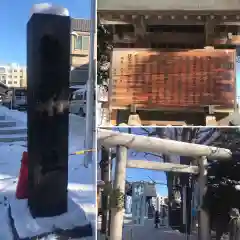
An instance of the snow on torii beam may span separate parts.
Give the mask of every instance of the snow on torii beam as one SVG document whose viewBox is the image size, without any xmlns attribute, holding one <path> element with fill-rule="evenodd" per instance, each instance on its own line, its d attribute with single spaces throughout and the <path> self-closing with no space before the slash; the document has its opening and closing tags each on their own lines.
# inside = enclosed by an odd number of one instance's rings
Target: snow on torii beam
<svg viewBox="0 0 240 240">
<path fill-rule="evenodd" d="M 172 155 L 184 156 L 188 156 L 196 158 L 203 156 L 205 156 L 210 159 L 217 160 L 229 160 L 232 154 L 230 150 L 228 149 L 214 147 L 197 144 L 191 143 L 182 142 L 178 141 L 145 136 L 141 135 L 137 135 L 119 132 L 110 130 L 102 129 L 98 129 L 98 145 L 102 145 L 109 148 L 119 146 L 125 146 L 130 149 L 134 149 L 135 151 L 144 152 Z"/>
</svg>

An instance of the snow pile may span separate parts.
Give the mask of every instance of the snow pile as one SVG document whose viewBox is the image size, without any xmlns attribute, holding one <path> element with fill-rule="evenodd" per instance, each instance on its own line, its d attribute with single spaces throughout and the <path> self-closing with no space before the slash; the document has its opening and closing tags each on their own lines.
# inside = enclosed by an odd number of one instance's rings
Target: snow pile
<svg viewBox="0 0 240 240">
<path fill-rule="evenodd" d="M 21 239 L 24 238 L 37 236 L 42 235 L 45 233 L 49 233 L 53 231 L 53 229 L 71 229 L 75 227 L 87 225 L 90 222 L 86 218 L 84 213 L 82 209 L 80 209 L 78 205 L 69 197 L 68 206 L 68 212 L 59 216 L 55 217 L 43 218 L 37 218 L 33 219 L 29 211 L 27 204 L 27 200 L 17 200 L 13 199 L 11 202 L 11 207 L 12 215 L 14 219 L 14 224 L 16 228 L 17 232 Z"/>
<path fill-rule="evenodd" d="M 1 206 L 1 203 L 0 205 L 0 220 L 1 224 L 0 233 L 0 239 L 5 240 L 12 240 L 12 237 L 11 230 L 7 221 L 5 220 L 8 219 L 8 212 L 7 207 Z"/>
<path fill-rule="evenodd" d="M 83 138 L 85 134 L 85 118 L 83 118 L 74 114 L 70 114 L 69 117 L 69 153 L 85 149 L 84 148 L 84 140 Z"/>
<path fill-rule="evenodd" d="M 96 213 L 95 208 L 96 191 L 95 188 L 95 168 L 89 165 L 88 169 L 84 167 L 84 155 L 73 155 L 69 157 L 69 167 L 68 174 L 69 178 L 68 183 L 69 196 L 72 201 L 71 206 L 80 206 L 85 211 L 87 219 L 95 226 Z M 26 150 L 26 142 L 24 147 L 17 143 L 11 144 L 3 143 L 0 147 L 1 156 L 0 161 L 0 218 L 1 222 L 0 235 L 0 239 L 11 240 L 8 236 L 9 232 L 8 225 L 2 226 L 7 222 L 6 217 L 6 208 L 3 203 L 5 198 L 11 201 L 11 200 L 15 199 L 15 195 L 16 185 L 19 173 L 20 165 L 20 161 L 22 156 L 22 152 Z M 84 148 L 84 140 L 85 120 L 78 116 L 70 115 L 69 122 L 70 123 L 69 130 L 69 153 L 85 149 Z M 18 230 L 22 232 L 22 235 L 27 236 L 31 235 L 31 230 L 26 231 L 26 226 L 32 226 L 32 222 L 30 222 L 30 217 L 27 206 L 26 201 L 27 200 L 19 201 L 20 206 L 15 206 L 20 209 L 21 206 L 21 211 L 19 218 L 22 222 L 22 229 Z M 0 107 L 0 115 L 4 115 L 9 119 L 16 120 L 18 125 L 26 125 L 27 121 L 26 113 L 10 110 L 4 107 Z M 44 232 L 48 226 L 48 222 L 43 223 L 36 220 L 35 225 L 36 230 L 38 227 L 38 232 Z M 77 214 L 73 213 L 72 217 L 78 218 Z M 64 223 L 68 219 L 63 219 Z M 79 224 L 80 218 L 79 220 L 75 222 Z"/>
<path fill-rule="evenodd" d="M 30 13 L 30 17 L 34 14 L 36 13 L 41 14 L 48 14 L 64 16 L 69 16 L 69 11 L 67 9 L 60 6 L 57 6 L 50 3 L 42 3 L 38 4 L 34 4 L 32 8 Z"/>
<path fill-rule="evenodd" d="M 0 116 L 5 116 L 6 118 L 6 120 L 15 120 L 17 122 L 17 126 L 26 126 L 27 124 L 27 114 L 25 112 L 21 112 L 16 110 L 11 110 L 6 107 L 2 106 L 0 106 Z"/>
<path fill-rule="evenodd" d="M 98 102 L 108 102 L 108 92 L 107 87 L 99 85 L 98 84 L 97 91 L 97 98 Z"/>
<path fill-rule="evenodd" d="M 97 103 L 96 112 L 96 122 L 98 127 L 103 126 L 111 126 L 110 122 L 110 118 L 108 109 L 102 107 L 102 103 L 100 102 Z"/>
<path fill-rule="evenodd" d="M 106 87 L 98 85 L 97 90 L 97 99 L 96 114 L 97 126 L 105 126 L 109 125 L 110 120 L 109 118 L 108 109 L 104 109 L 102 106 L 102 104 L 108 102 L 108 91 Z"/>
<path fill-rule="evenodd" d="M 8 220 L 8 213 L 7 206 L 5 206 L 5 199 L 9 199 L 13 197 L 15 193 L 16 185 L 17 181 L 17 177 L 19 173 L 21 155 L 25 148 L 20 146 L 13 146 L 1 145 L 0 148 L 1 153 L 0 166 L 0 219 L 1 223 L 0 234 L 0 239 L 8 240 L 12 240 L 12 235 L 9 227 Z"/>
</svg>

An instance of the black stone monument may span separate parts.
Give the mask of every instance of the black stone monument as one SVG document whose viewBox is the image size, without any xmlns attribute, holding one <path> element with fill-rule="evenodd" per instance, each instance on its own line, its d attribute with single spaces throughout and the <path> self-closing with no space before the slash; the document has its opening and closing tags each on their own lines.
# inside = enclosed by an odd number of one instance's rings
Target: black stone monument
<svg viewBox="0 0 240 240">
<path fill-rule="evenodd" d="M 28 203 L 32 217 L 50 217 L 62 214 L 67 211 L 67 195 L 68 173 L 68 113 L 69 115 L 68 102 L 69 76 L 70 70 L 70 17 L 38 13 L 33 14 L 27 25 L 27 82 L 28 86 L 27 90 L 28 104 L 28 148 L 29 164 L 28 168 L 29 172 L 29 196 Z"/>
</svg>

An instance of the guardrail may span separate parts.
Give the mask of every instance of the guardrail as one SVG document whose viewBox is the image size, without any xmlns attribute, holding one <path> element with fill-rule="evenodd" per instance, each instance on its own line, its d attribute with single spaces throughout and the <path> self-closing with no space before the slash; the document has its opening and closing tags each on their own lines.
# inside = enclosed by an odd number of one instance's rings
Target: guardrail
<svg viewBox="0 0 240 240">
<path fill-rule="evenodd" d="M 123 194 L 125 191 L 126 167 L 135 168 L 140 168 L 164 171 L 191 173 L 192 174 L 198 175 L 199 188 L 201 199 L 207 188 L 207 172 L 206 168 L 207 164 L 207 159 L 228 160 L 231 158 L 232 154 L 229 149 L 219 148 L 215 147 L 177 141 L 131 134 L 126 133 L 122 133 L 115 131 L 103 129 L 98 129 L 98 146 L 103 146 L 108 148 L 112 148 L 116 147 L 116 160 L 115 173 L 113 185 L 113 189 L 119 189 Z M 169 163 L 152 162 L 145 160 L 128 160 L 128 155 L 127 153 L 128 149 L 132 149 L 136 151 L 170 155 L 189 156 L 195 158 L 198 166 L 193 166 Z M 123 210 L 120 211 L 116 209 L 112 208 L 111 213 L 110 240 L 122 240 Z M 209 218 L 206 212 L 201 208 L 200 215 L 200 229 L 199 236 L 201 240 L 210 240 Z"/>
</svg>

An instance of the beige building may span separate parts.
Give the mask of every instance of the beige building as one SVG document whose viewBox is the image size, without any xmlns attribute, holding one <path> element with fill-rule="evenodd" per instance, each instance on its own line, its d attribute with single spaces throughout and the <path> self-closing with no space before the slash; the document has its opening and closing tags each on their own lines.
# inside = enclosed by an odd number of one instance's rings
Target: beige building
<svg viewBox="0 0 240 240">
<path fill-rule="evenodd" d="M 27 69 L 25 65 L 23 68 L 22 66 L 23 71 L 22 72 L 22 77 L 20 82 L 20 86 L 23 87 L 27 87 Z"/>
<path fill-rule="evenodd" d="M 26 66 L 21 66 L 17 64 L 13 63 L 12 64 L 0 65 L 0 82 L 8 86 L 9 87 L 26 87 L 27 80 L 26 71 Z"/>
<path fill-rule="evenodd" d="M 72 19 L 71 26 L 71 65 L 72 67 L 71 72 L 70 85 L 82 85 L 86 83 L 88 76 L 89 55 L 90 37 L 90 20 L 82 19 Z"/>
</svg>

